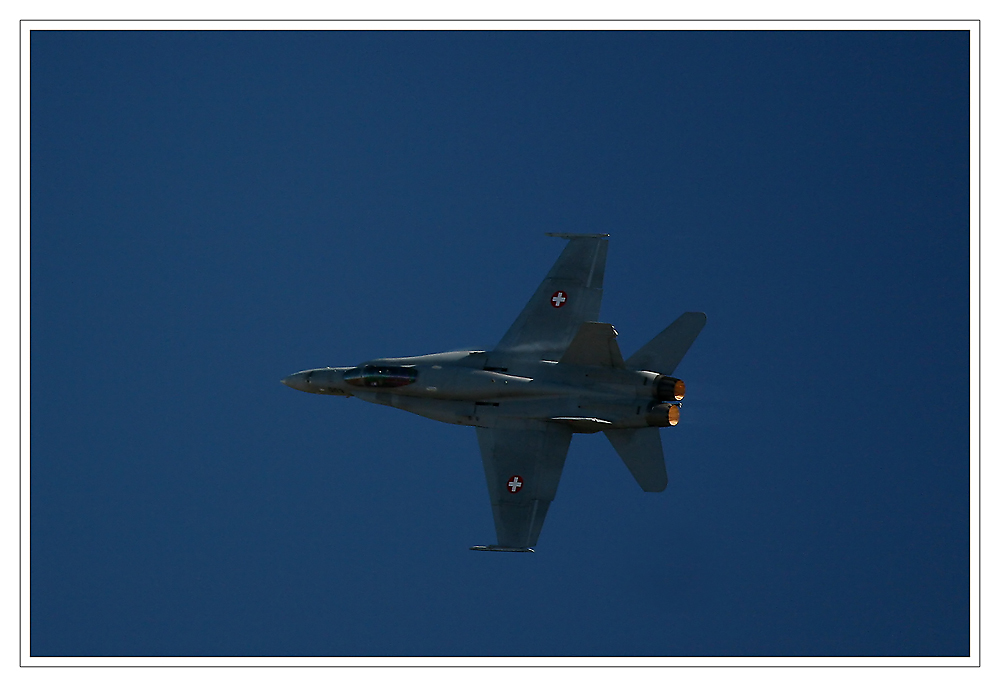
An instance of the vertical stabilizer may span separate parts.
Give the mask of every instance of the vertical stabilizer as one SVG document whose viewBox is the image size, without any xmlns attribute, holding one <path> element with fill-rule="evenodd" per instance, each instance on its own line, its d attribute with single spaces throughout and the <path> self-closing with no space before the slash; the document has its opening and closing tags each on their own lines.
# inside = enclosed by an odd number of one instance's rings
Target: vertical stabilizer
<svg viewBox="0 0 1000 687">
<path fill-rule="evenodd" d="M 589 366 L 597 366 L 621 368 L 625 366 L 620 350 L 615 340 L 617 333 L 611 324 L 606 323 L 584 322 L 578 330 L 576 335 L 559 362 L 562 363 Z"/>
</svg>

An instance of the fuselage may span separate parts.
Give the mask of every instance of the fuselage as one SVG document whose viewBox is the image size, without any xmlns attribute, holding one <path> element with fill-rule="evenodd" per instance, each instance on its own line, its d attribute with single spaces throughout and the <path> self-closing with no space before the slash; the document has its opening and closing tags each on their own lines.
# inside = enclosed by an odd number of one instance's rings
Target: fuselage
<svg viewBox="0 0 1000 687">
<path fill-rule="evenodd" d="M 412 357 L 374 359 L 354 367 L 330 367 L 301 371 L 282 380 L 289 387 L 311 393 L 341 396 L 354 396 L 362 400 L 389 406 L 447 423 L 483 427 L 497 427 L 506 419 L 542 420 L 565 423 L 576 432 L 593 432 L 613 428 L 634 428 L 677 425 L 679 402 L 684 396 L 683 382 L 654 372 L 602 366 L 583 366 L 544 360 L 519 362 L 506 368 L 487 367 L 489 353 L 482 351 L 457 351 Z"/>
</svg>

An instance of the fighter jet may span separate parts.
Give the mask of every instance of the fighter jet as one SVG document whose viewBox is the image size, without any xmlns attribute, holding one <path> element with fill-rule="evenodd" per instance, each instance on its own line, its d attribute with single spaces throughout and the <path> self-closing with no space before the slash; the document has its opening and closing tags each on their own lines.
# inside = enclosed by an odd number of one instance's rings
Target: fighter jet
<svg viewBox="0 0 1000 687">
<path fill-rule="evenodd" d="M 497 544 L 470 547 L 478 551 L 532 552 L 558 485 L 573 434 L 603 432 L 641 488 L 648 492 L 663 492 L 668 482 L 659 429 L 677 426 L 686 384 L 672 374 L 706 323 L 705 313 L 686 312 L 626 360 L 621 355 L 613 326 L 599 321 L 609 234 L 548 233 L 569 242 L 514 323 L 492 351 L 468 350 L 399 358 L 377 358 L 353 367 L 330 367 L 300 371 L 280 381 L 291 388 L 315 394 L 351 397 L 396 408 L 446 423 L 475 426 L 494 518 Z"/>
</svg>

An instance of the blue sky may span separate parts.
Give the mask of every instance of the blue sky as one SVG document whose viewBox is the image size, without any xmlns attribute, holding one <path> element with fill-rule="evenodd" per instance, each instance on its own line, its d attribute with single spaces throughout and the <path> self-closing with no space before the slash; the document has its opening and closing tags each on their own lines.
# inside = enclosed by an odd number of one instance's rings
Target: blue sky
<svg viewBox="0 0 1000 687">
<path fill-rule="evenodd" d="M 961 656 L 969 653 L 969 40 L 966 32 L 42 32 L 31 36 L 31 646 L 32 655 L 344 655 Z M 563 247 L 546 231 L 611 233 L 602 318 L 615 325 L 626 357 L 685 310 L 704 310 L 709 323 L 679 368 L 688 390 L 680 426 L 662 432 L 671 486 L 662 494 L 643 494 L 602 435 L 576 437 L 534 556 L 470 553 L 468 545 L 493 543 L 493 526 L 474 432 L 357 401 L 297 394 L 277 381 L 301 368 L 496 344 Z"/>
</svg>

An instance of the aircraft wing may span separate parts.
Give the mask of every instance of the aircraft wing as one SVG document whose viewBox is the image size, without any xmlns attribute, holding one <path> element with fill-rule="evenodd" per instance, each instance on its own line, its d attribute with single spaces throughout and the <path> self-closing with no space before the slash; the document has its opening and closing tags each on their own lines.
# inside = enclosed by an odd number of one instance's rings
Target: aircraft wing
<svg viewBox="0 0 1000 687">
<path fill-rule="evenodd" d="M 474 547 L 480 549 L 492 549 L 525 550 L 536 544 L 548 507 L 555 496 L 572 436 L 570 427 L 539 421 L 521 421 L 509 427 L 493 428 L 476 427 L 494 518 L 498 545 L 489 547 Z"/>
<path fill-rule="evenodd" d="M 551 269 L 528 303 L 490 355 L 488 366 L 504 366 L 505 359 L 522 354 L 529 354 L 536 359 L 559 360 L 570 344 L 582 323 L 599 319 L 608 242 L 605 234 L 548 234 L 556 237 L 568 239 L 568 243 Z"/>
</svg>

